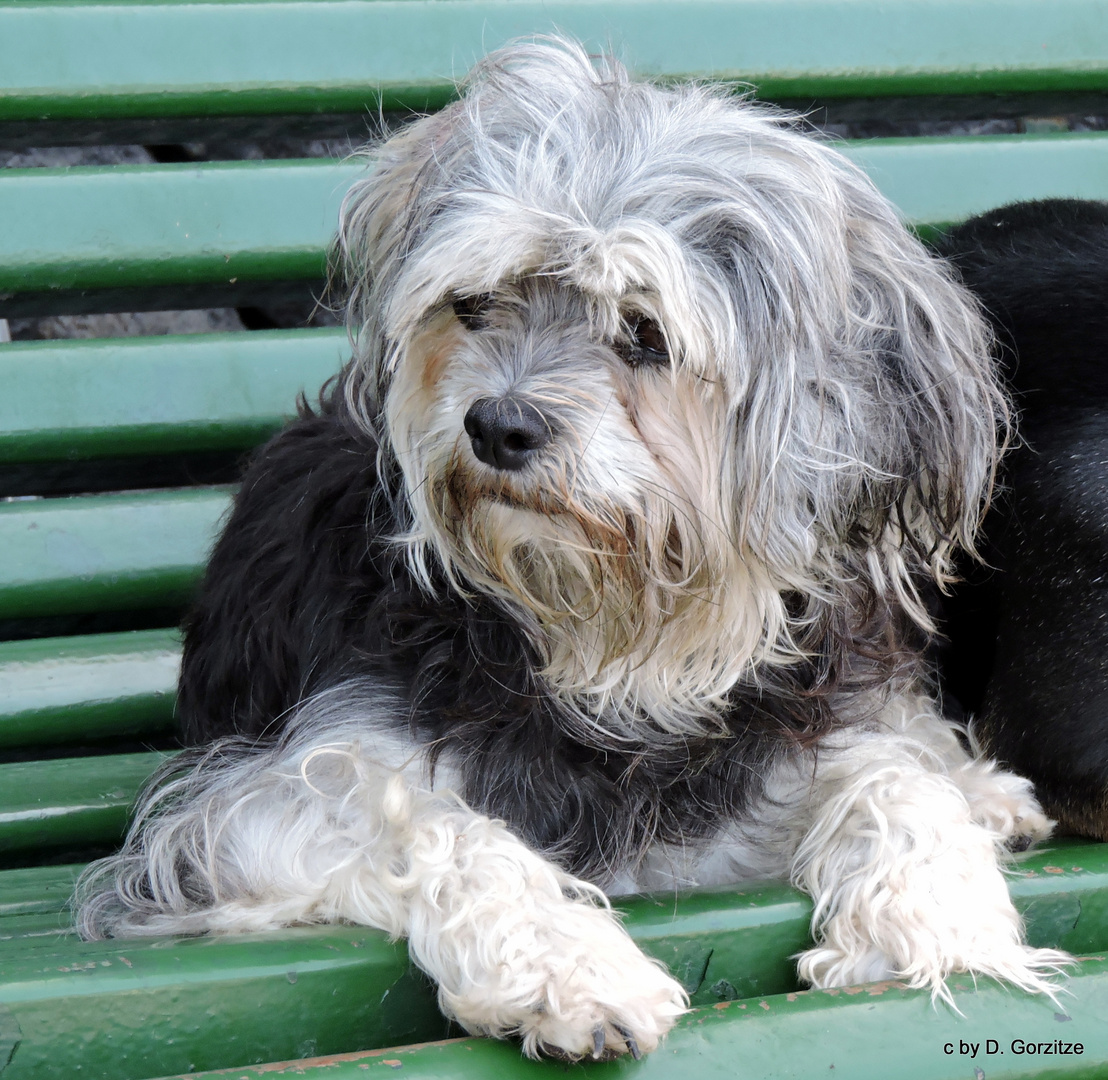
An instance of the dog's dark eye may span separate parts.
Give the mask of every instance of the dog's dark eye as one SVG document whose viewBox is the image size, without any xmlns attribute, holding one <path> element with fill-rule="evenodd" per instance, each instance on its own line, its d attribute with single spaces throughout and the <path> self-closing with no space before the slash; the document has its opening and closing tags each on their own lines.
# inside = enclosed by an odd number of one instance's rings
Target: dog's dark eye
<svg viewBox="0 0 1108 1080">
<path fill-rule="evenodd" d="M 465 328 L 469 330 L 479 330 L 487 326 L 487 315 L 492 303 L 492 297 L 487 294 L 474 296 L 460 297 L 453 299 L 452 306 L 455 315 Z"/>
<path fill-rule="evenodd" d="M 651 366 L 660 366 L 668 364 L 670 358 L 665 336 L 656 321 L 644 316 L 635 316 L 629 321 L 627 339 L 616 342 L 614 348 L 624 361 L 632 367 Z"/>
</svg>

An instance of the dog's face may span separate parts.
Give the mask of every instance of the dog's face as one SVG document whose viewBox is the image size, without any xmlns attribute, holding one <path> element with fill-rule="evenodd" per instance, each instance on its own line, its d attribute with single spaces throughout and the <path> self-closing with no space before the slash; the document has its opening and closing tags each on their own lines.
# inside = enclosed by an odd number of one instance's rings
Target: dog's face
<svg viewBox="0 0 1108 1080">
<path fill-rule="evenodd" d="M 385 406 L 388 430 L 406 474 L 421 532 L 469 587 L 504 595 L 530 620 L 547 653 L 547 677 L 558 687 L 623 693 L 628 669 L 638 672 L 640 686 L 654 657 L 673 660 L 664 642 L 678 634 L 687 647 L 698 642 L 707 667 L 717 676 L 736 657 L 751 654 L 765 636 L 761 617 L 749 609 L 750 597 L 767 584 L 753 580 L 756 562 L 744 562 L 729 511 L 731 469 L 721 459 L 728 435 L 726 394 L 717 377 L 698 373 L 683 357 L 657 296 L 644 291 L 597 294 L 560 275 L 522 274 L 488 292 L 447 302 L 429 316 L 393 373 Z M 657 692 L 637 704 L 656 712 L 664 699 Z M 740 575 L 750 580 L 743 590 L 732 587 Z"/>
<path fill-rule="evenodd" d="M 711 720 L 736 682 L 807 655 L 832 633 L 855 635 L 878 607 L 926 621 L 914 590 L 921 574 L 943 581 L 953 545 L 969 545 L 992 474 L 1003 399 L 992 378 L 983 325 L 967 296 L 901 227 L 888 203 L 844 159 L 776 114 L 698 86 L 666 89 L 631 82 L 616 64 L 597 69 L 575 46 L 519 45 L 484 62 L 459 103 L 410 127 L 380 148 L 376 170 L 347 200 L 343 232 L 360 366 L 347 388 L 351 402 L 403 469 L 411 526 L 407 542 L 417 571 L 436 558 L 458 588 L 495 595 L 516 609 L 541 653 L 551 685 L 595 714 L 606 706 L 651 716 L 664 730 L 691 730 Z"/>
</svg>

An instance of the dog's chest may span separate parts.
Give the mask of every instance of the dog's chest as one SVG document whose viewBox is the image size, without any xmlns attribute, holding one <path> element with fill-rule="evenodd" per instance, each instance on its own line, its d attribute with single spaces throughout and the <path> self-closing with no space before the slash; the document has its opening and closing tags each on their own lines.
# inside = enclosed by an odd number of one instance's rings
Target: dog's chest
<svg viewBox="0 0 1108 1080">
<path fill-rule="evenodd" d="M 772 770 L 773 749 L 753 739 L 689 740 L 666 747 L 629 753 L 589 747 L 533 716 L 509 722 L 456 723 L 439 737 L 446 746 L 440 758 L 472 808 L 503 820 L 533 846 L 553 856 L 572 873 L 606 884 L 642 877 L 638 868 L 646 866 L 644 882 L 678 883 L 694 873 L 674 852 L 697 853 L 696 862 L 715 848 L 722 834 L 733 831 L 727 845 L 739 843 L 740 823 L 751 818 L 751 807 L 760 803 L 766 773 Z M 720 880 L 734 880 L 733 872 Z"/>
</svg>

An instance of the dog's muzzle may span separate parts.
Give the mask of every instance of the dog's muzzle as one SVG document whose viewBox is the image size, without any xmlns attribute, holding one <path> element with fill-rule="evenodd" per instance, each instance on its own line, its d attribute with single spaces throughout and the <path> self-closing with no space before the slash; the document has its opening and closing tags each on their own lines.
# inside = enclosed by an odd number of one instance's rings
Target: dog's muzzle
<svg viewBox="0 0 1108 1080">
<path fill-rule="evenodd" d="M 551 424 L 537 408 L 523 400 L 510 396 L 498 399 L 482 398 L 472 403 L 464 418 L 464 429 L 469 436 L 474 454 L 483 463 L 497 469 L 515 471 L 522 469 L 553 439 Z"/>
</svg>

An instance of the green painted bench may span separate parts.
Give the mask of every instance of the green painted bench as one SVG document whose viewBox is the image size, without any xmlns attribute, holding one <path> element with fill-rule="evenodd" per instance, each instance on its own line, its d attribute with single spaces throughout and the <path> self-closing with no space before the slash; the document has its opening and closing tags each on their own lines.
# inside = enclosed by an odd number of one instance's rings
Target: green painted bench
<svg viewBox="0 0 1108 1080">
<path fill-rule="evenodd" d="M 0 1069 L 3 1080 L 81 1076 L 134 1080 L 207 1070 L 342 1078 L 396 1072 L 423 1077 L 554 1076 L 567 1066 L 524 1062 L 515 1046 L 451 1037 L 425 980 L 409 966 L 403 946 L 359 927 L 311 928 L 240 938 L 79 943 L 69 929 L 68 896 L 79 865 L 118 842 L 138 786 L 172 746 L 177 622 L 229 499 L 228 486 L 187 480 L 228 479 L 228 464 L 278 427 L 302 388 L 311 393 L 344 361 L 344 332 L 322 329 L 0 345 Z M 11 0 L 0 7 L 0 147 L 250 139 L 282 134 L 362 137 L 369 114 L 438 107 L 476 56 L 513 36 L 557 29 L 618 50 L 636 71 L 661 78 L 729 78 L 832 123 L 1010 117 L 1026 130 L 1065 126 L 1044 117 L 1108 114 L 1108 2 L 1099 0 L 581 0 L 223 0 L 219 2 Z M 697 1008 L 647 1061 L 574 1066 L 586 1075 L 800 1077 L 1106 1076 L 1108 1063 L 1108 846 L 1068 841 L 1032 855 L 1010 882 L 1034 943 L 1064 946 L 1082 957 L 1060 1006 L 964 978 L 951 980 L 960 1015 L 894 983 L 824 992 L 799 991 L 790 959 L 806 942 L 810 903 L 781 884 L 626 900 L 631 932 L 685 982 Z M 209 161 L 193 164 L 0 170 L 0 317 L 252 304 L 319 293 L 339 201 L 360 166 L 327 160 Z M 874 139 L 846 146 L 923 235 L 1007 200 L 1058 195 L 1108 198 L 1108 132 Z M 1017 1040 L 1083 1042 L 1081 1055 L 1019 1053 Z"/>
</svg>

